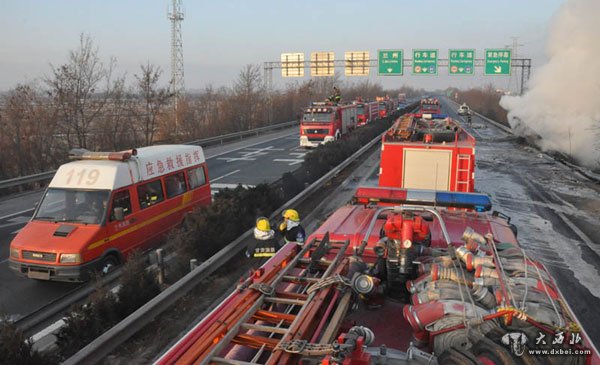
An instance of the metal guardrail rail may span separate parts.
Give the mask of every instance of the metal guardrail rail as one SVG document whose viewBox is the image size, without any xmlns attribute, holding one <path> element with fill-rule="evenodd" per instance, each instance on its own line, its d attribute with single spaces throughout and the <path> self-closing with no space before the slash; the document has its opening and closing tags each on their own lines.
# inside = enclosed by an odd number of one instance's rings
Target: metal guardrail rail
<svg viewBox="0 0 600 365">
<path fill-rule="evenodd" d="M 298 121 L 289 121 L 291 122 L 286 122 L 253 129 L 245 131 L 238 132 L 187 142 L 183 144 L 192 145 L 208 146 L 218 143 L 222 144 L 226 141 L 237 139 L 242 139 L 249 136 L 257 136 L 263 133 L 286 128 L 291 127 L 298 124 Z M 0 181 L 0 189 L 9 188 L 31 183 L 43 181 L 51 179 L 53 177 L 57 170 L 54 170 L 45 172 Z"/>
<path fill-rule="evenodd" d="M 216 270 L 228 261 L 245 247 L 245 241 L 253 234 L 253 229 L 250 229 L 230 243 L 202 264 L 165 290 L 89 344 L 63 363 L 64 365 L 85 364 L 94 364 L 99 362 L 124 342 L 151 322 L 159 315 L 164 312 L 179 299 L 185 295 Z M 362 147 L 339 165 L 323 176 L 275 211 L 270 218 L 278 217 L 283 210 L 295 205 L 302 201 L 323 186 L 359 157 L 381 140 L 383 133 Z"/>
</svg>

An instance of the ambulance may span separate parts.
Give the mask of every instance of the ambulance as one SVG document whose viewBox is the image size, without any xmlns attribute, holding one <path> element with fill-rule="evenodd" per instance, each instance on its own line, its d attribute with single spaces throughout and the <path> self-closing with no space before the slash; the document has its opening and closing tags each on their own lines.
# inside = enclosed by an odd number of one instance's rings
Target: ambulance
<svg viewBox="0 0 600 365">
<path fill-rule="evenodd" d="M 121 152 L 92 152 L 82 149 L 71 150 L 70 158 L 76 160 L 60 166 L 30 220 L 11 242 L 10 248 L 9 267 L 15 271 L 32 279 L 62 281 L 86 281 L 94 271 L 107 273 L 126 260 L 129 255 L 136 250 L 144 250 L 159 242 L 168 231 L 182 222 L 186 213 L 198 207 L 210 204 L 211 194 L 205 158 L 201 147 L 189 145 L 158 145 Z"/>
</svg>

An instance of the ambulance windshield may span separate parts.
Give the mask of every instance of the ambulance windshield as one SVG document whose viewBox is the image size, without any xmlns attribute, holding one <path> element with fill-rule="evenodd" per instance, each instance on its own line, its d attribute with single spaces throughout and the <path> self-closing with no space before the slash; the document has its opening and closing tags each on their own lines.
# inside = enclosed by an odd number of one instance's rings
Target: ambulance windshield
<svg viewBox="0 0 600 365">
<path fill-rule="evenodd" d="M 78 190 L 72 189 L 50 188 L 45 194 L 37 212 L 34 217 L 34 220 L 91 224 L 102 224 L 106 215 L 106 209 L 110 192 L 103 190 Z"/>
</svg>

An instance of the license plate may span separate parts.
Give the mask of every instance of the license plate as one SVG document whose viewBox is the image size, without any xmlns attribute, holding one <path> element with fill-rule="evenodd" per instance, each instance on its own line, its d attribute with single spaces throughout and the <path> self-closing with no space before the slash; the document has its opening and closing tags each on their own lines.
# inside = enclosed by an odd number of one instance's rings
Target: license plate
<svg viewBox="0 0 600 365">
<path fill-rule="evenodd" d="M 30 270 L 29 272 L 28 270 L 28 278 L 35 279 L 45 280 L 49 280 L 50 278 L 50 272 L 34 271 Z"/>
</svg>

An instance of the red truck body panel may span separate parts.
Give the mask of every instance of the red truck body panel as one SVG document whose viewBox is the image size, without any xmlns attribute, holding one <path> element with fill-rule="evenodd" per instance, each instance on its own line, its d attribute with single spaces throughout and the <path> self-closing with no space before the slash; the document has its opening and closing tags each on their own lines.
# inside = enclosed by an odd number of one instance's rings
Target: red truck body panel
<svg viewBox="0 0 600 365">
<path fill-rule="evenodd" d="M 440 119 L 423 119 L 417 114 L 407 114 L 399 119 L 388 131 L 383 138 L 379 182 L 379 186 L 470 192 L 474 192 L 475 148 L 475 139 L 450 118 Z"/>
</svg>

